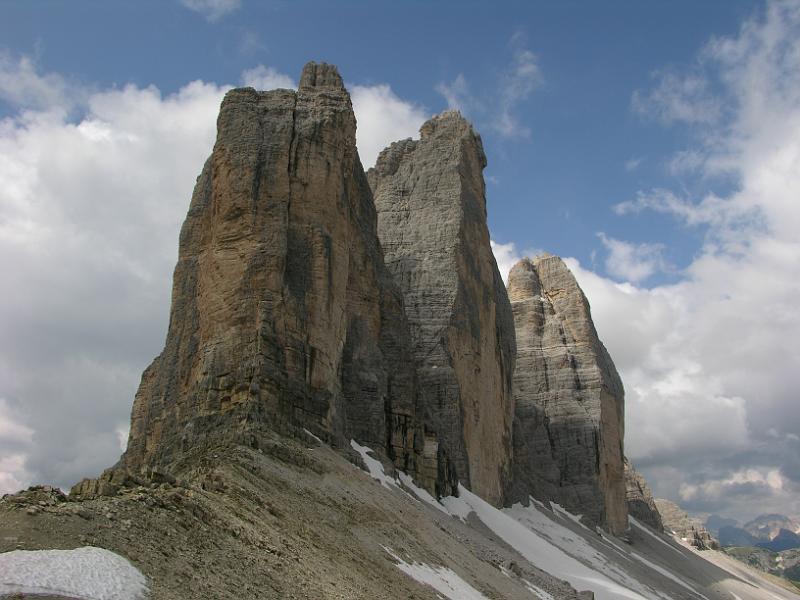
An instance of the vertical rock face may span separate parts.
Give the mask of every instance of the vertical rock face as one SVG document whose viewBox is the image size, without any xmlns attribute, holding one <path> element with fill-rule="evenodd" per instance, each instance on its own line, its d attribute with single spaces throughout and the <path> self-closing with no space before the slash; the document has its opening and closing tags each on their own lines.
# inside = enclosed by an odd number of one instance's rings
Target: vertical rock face
<svg viewBox="0 0 800 600">
<path fill-rule="evenodd" d="M 179 259 L 174 274 L 170 322 L 165 348 L 146 370 L 134 402 L 129 443 L 121 462 L 129 469 L 168 464 L 189 447 L 224 438 L 258 444 L 258 432 L 267 427 L 281 431 L 307 430 L 337 445 L 352 437 L 373 447 L 384 449 L 400 468 L 417 475 L 423 433 L 417 425 L 415 378 L 408 328 L 400 294 L 384 264 L 377 233 L 373 199 L 355 147 L 356 123 L 348 94 L 334 66 L 310 63 L 303 70 L 298 91 L 282 90 L 259 92 L 249 88 L 230 90 L 221 105 L 215 148 L 199 177 L 180 236 Z"/>
<path fill-rule="evenodd" d="M 624 460 L 626 492 L 626 500 L 629 515 L 646 524 L 658 531 L 663 531 L 663 525 L 662 520 L 651 491 L 644 477 L 635 470 L 631 462 L 626 457 Z"/>
<path fill-rule="evenodd" d="M 515 356 L 513 321 L 507 295 L 490 247 L 482 170 L 487 165 L 480 138 L 458 112 L 445 112 L 422 125 L 420 141 L 406 140 L 394 143 L 380 154 L 375 167 L 368 172 L 378 214 L 378 230 L 387 265 L 402 291 L 413 340 L 413 352 L 419 366 L 420 404 L 424 407 L 427 431 L 438 434 L 438 453 L 446 455 L 455 477 L 477 494 L 496 504 L 501 503 L 510 468 L 513 403 L 511 390 Z"/>
<path fill-rule="evenodd" d="M 516 327 L 517 363 L 514 381 L 515 416 L 514 427 L 514 474 L 510 495 L 512 500 L 526 500 L 528 495 L 554 501 L 615 533 L 620 533 L 627 528 L 626 496 L 623 455 L 624 418 L 624 394 L 622 384 L 611 359 L 597 335 L 587 300 L 570 271 L 560 258 L 552 255 L 519 261 L 510 272 L 508 288 Z"/>
</svg>

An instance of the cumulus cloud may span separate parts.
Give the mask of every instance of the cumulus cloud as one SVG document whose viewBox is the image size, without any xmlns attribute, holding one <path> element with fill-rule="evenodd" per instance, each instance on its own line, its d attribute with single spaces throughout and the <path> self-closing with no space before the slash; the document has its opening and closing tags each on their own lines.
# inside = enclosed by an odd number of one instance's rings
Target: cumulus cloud
<svg viewBox="0 0 800 600">
<path fill-rule="evenodd" d="M 181 4 L 187 8 L 196 12 L 202 15 L 210 22 L 215 22 L 225 15 L 239 9 L 241 5 L 241 0 L 180 0 Z"/>
<path fill-rule="evenodd" d="M 492 240 L 490 243 L 500 273 L 504 282 L 508 282 L 508 275 L 511 269 L 522 257 L 516 250 L 514 243 L 508 243 L 504 244 L 498 243 Z"/>
<path fill-rule="evenodd" d="M 187 210 L 192 187 L 212 147 L 219 104 L 229 86 L 201 81 L 191 82 L 169 95 L 152 86 L 97 90 L 73 87 L 62 75 L 38 72 L 35 62 L 24 58 L 0 61 L 1 96 L 17 111 L 0 122 L 0 268 L 6 293 L 0 295 L 0 494 L 35 482 L 51 483 L 67 488 L 83 477 L 96 475 L 116 461 L 127 437 L 131 404 L 142 370 L 163 347 L 179 228 Z M 396 96 L 387 85 L 353 88 L 363 154 L 372 157 L 393 139 L 414 134 L 425 117 L 424 111 Z M 294 86 L 292 79 L 268 67 L 260 66 L 242 73 L 242 81 L 264 88 Z M 378 128 L 379 116 L 388 114 L 392 125 Z"/>
<path fill-rule="evenodd" d="M 84 90 L 73 84 L 59 74 L 52 73 L 41 75 L 37 72 L 35 60 L 28 56 L 15 57 L 7 52 L 0 51 L 0 100 L 4 101 L 12 106 L 36 109 L 47 109 L 56 107 L 63 110 L 69 110 L 85 96 Z"/>
<path fill-rule="evenodd" d="M 524 257 L 533 258 L 543 253 L 543 250 L 536 248 L 527 248 L 521 251 L 518 250 L 513 242 L 505 243 L 501 243 L 491 240 L 490 245 L 500 273 L 505 283 L 507 283 L 509 273 L 512 268 L 518 261 Z"/>
<path fill-rule="evenodd" d="M 156 89 L 132 86 L 87 94 L 81 117 L 73 122 L 59 105 L 24 110 L 0 122 L 0 264 L 8 293 L 0 295 L 0 393 L 5 399 L 0 417 L 0 455 L 16 457 L 3 462 L 3 485 L 34 481 L 50 481 L 66 486 L 113 463 L 120 451 L 116 430 L 127 425 L 131 399 L 143 366 L 158 352 L 166 323 L 170 276 L 176 257 L 176 239 L 195 177 L 213 143 L 215 116 L 225 88 L 197 81 L 166 97 Z M 31 433 L 27 444 L 19 442 L 20 431 Z M 45 86 L 55 76 L 43 75 L 39 84 Z"/>
<path fill-rule="evenodd" d="M 701 124 L 686 155 L 700 156 L 698 177 L 729 174 L 737 184 L 734 191 L 695 197 L 663 189 L 646 191 L 614 208 L 621 217 L 634 218 L 640 211 L 653 211 L 705 232 L 703 244 L 676 284 L 646 288 L 637 286 L 650 266 L 606 264 L 608 271 L 629 281 L 619 284 L 570 262 L 592 304 L 596 325 L 624 377 L 627 394 L 626 448 L 660 494 L 682 502 L 693 510 L 726 512 L 745 519 L 764 510 L 800 513 L 800 447 L 795 433 L 800 430 L 795 371 L 800 361 L 800 314 L 795 310 L 800 293 L 800 203 L 796 200 L 800 185 L 800 3 L 776 1 L 767 4 L 764 14 L 744 23 L 738 35 L 710 40 L 687 76 L 691 82 L 678 88 L 689 92 L 666 113 L 673 120 Z M 682 74 L 673 71 L 642 96 L 664 97 L 663 86 L 671 86 Z M 611 261 L 632 249 L 604 241 Z M 714 92 L 696 83 L 697 76 L 718 82 Z M 709 106 L 730 106 L 730 112 L 710 111 Z"/>
<path fill-rule="evenodd" d="M 365 169 L 373 166 L 380 151 L 393 141 L 417 136 L 420 127 L 428 119 L 428 114 L 424 108 L 414 103 L 404 100 L 397 96 L 386 83 L 372 86 L 353 85 L 349 87 L 354 110 L 357 120 L 357 144 L 361 160 Z"/>
<path fill-rule="evenodd" d="M 262 65 L 246 70 L 242 74 L 242 81 L 245 86 L 252 87 L 258 90 L 269 90 L 281 88 L 288 89 L 296 89 L 296 84 L 292 78 L 282 73 L 278 72 L 275 68 Z"/>
<path fill-rule="evenodd" d="M 596 234 L 607 251 L 605 263 L 607 272 L 613 276 L 629 282 L 637 283 L 648 278 L 657 272 L 666 270 L 667 266 L 663 257 L 664 245 L 660 244 L 643 243 L 635 244 L 616 239 L 608 236 L 602 232 Z"/>
</svg>

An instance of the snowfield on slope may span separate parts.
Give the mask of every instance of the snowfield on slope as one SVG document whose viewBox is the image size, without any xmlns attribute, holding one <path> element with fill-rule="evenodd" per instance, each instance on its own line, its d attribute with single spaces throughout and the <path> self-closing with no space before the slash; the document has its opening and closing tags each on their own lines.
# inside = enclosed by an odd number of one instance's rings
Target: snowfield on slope
<svg viewBox="0 0 800 600">
<path fill-rule="evenodd" d="M 71 550 L 12 551 L 0 554 L 0 596 L 16 594 L 59 595 L 84 600 L 145 600 L 148 596 L 148 585 L 144 575 L 123 557 L 105 549 L 88 546 Z"/>
<path fill-rule="evenodd" d="M 531 498 L 529 506 L 519 504 L 500 510 L 459 485 L 459 496 L 443 498 L 439 501 L 415 485 L 411 477 L 401 472 L 391 477 L 369 448 L 352 442 L 351 446 L 361 455 L 370 475 L 386 488 L 397 490 L 403 494 L 461 521 L 478 530 L 486 529 L 537 568 L 572 585 L 578 591 L 591 590 L 597 600 L 800 600 L 800 596 L 778 587 L 742 566 L 738 568 L 714 552 L 699 553 L 631 518 L 630 540 L 617 538 L 599 529 L 595 531 L 584 525 L 577 516 L 558 505 L 543 503 Z M 396 566 L 417 581 L 427 584 L 448 598 L 484 598 L 476 588 L 445 566 L 433 566 L 411 559 L 403 560 L 387 548 L 383 548 L 398 561 Z M 554 597 L 521 578 L 520 581 L 533 596 L 546 600 Z M 501 565 L 500 569 L 506 576 L 514 578 L 514 574 Z"/>
<path fill-rule="evenodd" d="M 616 567 L 575 533 L 557 523 L 537 509 L 535 502 L 529 507 L 518 505 L 502 511 L 489 504 L 462 486 L 459 486 L 459 497 L 447 497 L 438 502 L 426 492 L 416 487 L 407 475 L 401 473 L 398 481 L 386 474 L 382 463 L 369 455 L 370 449 L 352 440 L 351 445 L 361 456 L 371 476 L 386 487 L 407 487 L 424 502 L 466 522 L 472 514 L 504 541 L 535 566 L 569 583 L 578 590 L 592 590 L 597 600 L 671 600 L 669 597 L 641 583 Z M 560 508 L 559 513 L 574 522 L 578 523 L 577 517 Z M 574 555 L 580 556 L 585 562 L 576 559 Z"/>
</svg>

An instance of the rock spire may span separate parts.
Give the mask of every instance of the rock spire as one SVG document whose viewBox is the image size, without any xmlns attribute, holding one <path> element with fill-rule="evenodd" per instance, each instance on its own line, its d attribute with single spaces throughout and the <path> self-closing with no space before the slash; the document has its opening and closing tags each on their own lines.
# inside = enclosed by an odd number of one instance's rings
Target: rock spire
<svg viewBox="0 0 800 600">
<path fill-rule="evenodd" d="M 510 271 L 508 288 L 516 326 L 517 366 L 514 378 L 515 419 L 514 424 L 514 471 L 510 494 L 511 500 L 526 501 L 529 495 L 559 503 L 571 512 L 583 515 L 588 521 L 606 526 L 613 533 L 622 533 L 627 526 L 623 453 L 624 416 L 624 394 L 622 384 L 608 352 L 600 341 L 591 318 L 589 303 L 565 263 L 558 257 L 546 255 L 519 261 Z"/>
<path fill-rule="evenodd" d="M 419 140 L 405 139 L 386 148 L 368 174 L 378 212 L 378 231 L 388 267 L 401 290 L 412 334 L 413 350 L 419 369 L 420 398 L 427 430 L 435 432 L 459 481 L 492 503 L 501 504 L 510 472 L 513 401 L 511 389 L 516 350 L 513 321 L 507 294 L 491 250 L 486 217 L 485 187 L 482 172 L 487 163 L 480 137 L 458 112 L 448 111 L 431 119 L 421 127 Z"/>
<path fill-rule="evenodd" d="M 403 308 L 403 298 L 385 266 L 377 234 L 374 201 L 355 146 L 356 123 L 350 97 L 335 66 L 310 63 L 303 69 L 298 90 L 257 91 L 248 87 L 227 92 L 218 117 L 216 144 L 198 179 L 180 236 L 179 257 L 174 274 L 170 321 L 165 348 L 144 373 L 134 404 L 129 442 L 120 465 L 133 470 L 168 465 L 194 446 L 227 440 L 256 445 L 264 428 L 301 435 L 304 429 L 340 447 L 353 438 L 387 454 L 397 466 L 416 476 L 421 472 L 422 430 L 416 416 L 417 395 L 409 332 Z"/>
</svg>

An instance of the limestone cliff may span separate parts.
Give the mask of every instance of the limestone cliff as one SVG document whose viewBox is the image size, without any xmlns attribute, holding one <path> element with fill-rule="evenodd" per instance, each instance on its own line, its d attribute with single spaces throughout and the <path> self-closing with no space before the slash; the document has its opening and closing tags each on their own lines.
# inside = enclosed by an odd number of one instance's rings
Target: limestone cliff
<svg viewBox="0 0 800 600">
<path fill-rule="evenodd" d="M 667 533 L 671 533 L 681 538 L 701 550 L 718 549 L 720 545 L 699 521 L 690 517 L 680 506 L 671 501 L 659 498 L 654 501 L 662 518 L 664 529 Z"/>
<path fill-rule="evenodd" d="M 627 458 L 624 459 L 627 507 L 629 515 L 658 531 L 663 531 L 663 523 L 650 488 L 643 476 L 635 470 L 632 464 Z"/>
<path fill-rule="evenodd" d="M 398 467 L 414 475 L 421 473 L 422 431 L 416 420 L 415 374 L 402 296 L 385 267 L 377 235 L 374 202 L 355 146 L 356 123 L 349 96 L 335 67 L 310 62 L 303 70 L 298 90 L 257 91 L 250 88 L 230 90 L 221 104 L 216 144 L 198 179 L 180 237 L 179 257 L 174 276 L 169 328 L 165 348 L 144 373 L 133 407 L 130 439 L 120 465 L 133 470 L 170 464 L 191 447 L 225 439 L 256 446 L 264 429 L 301 434 L 303 428 L 337 446 L 352 437 L 388 454 Z M 426 470 L 436 474 L 436 462 Z"/>
<path fill-rule="evenodd" d="M 501 504 L 510 470 L 513 407 L 512 378 L 516 353 L 513 322 L 507 294 L 492 254 L 486 217 L 485 187 L 481 171 L 487 165 L 480 137 L 458 112 L 445 112 L 422 125 L 420 139 L 396 142 L 384 150 L 368 174 L 378 212 L 378 231 L 387 265 L 403 293 L 406 312 L 411 328 L 414 355 L 418 363 L 421 404 L 425 411 L 426 429 L 437 433 L 458 479 L 468 488 L 494 504 Z"/>
<path fill-rule="evenodd" d="M 589 303 L 569 270 L 560 258 L 548 255 L 519 261 L 510 272 L 508 286 L 515 322 L 518 353 L 514 384 L 515 415 L 514 426 L 514 472 L 510 495 L 512 500 L 526 501 L 528 495 L 557 502 L 573 513 L 581 514 L 591 522 L 602 524 L 615 533 L 621 533 L 627 526 L 623 453 L 624 417 L 624 394 L 622 384 L 611 359 L 598 336 L 591 318 Z"/>
</svg>

